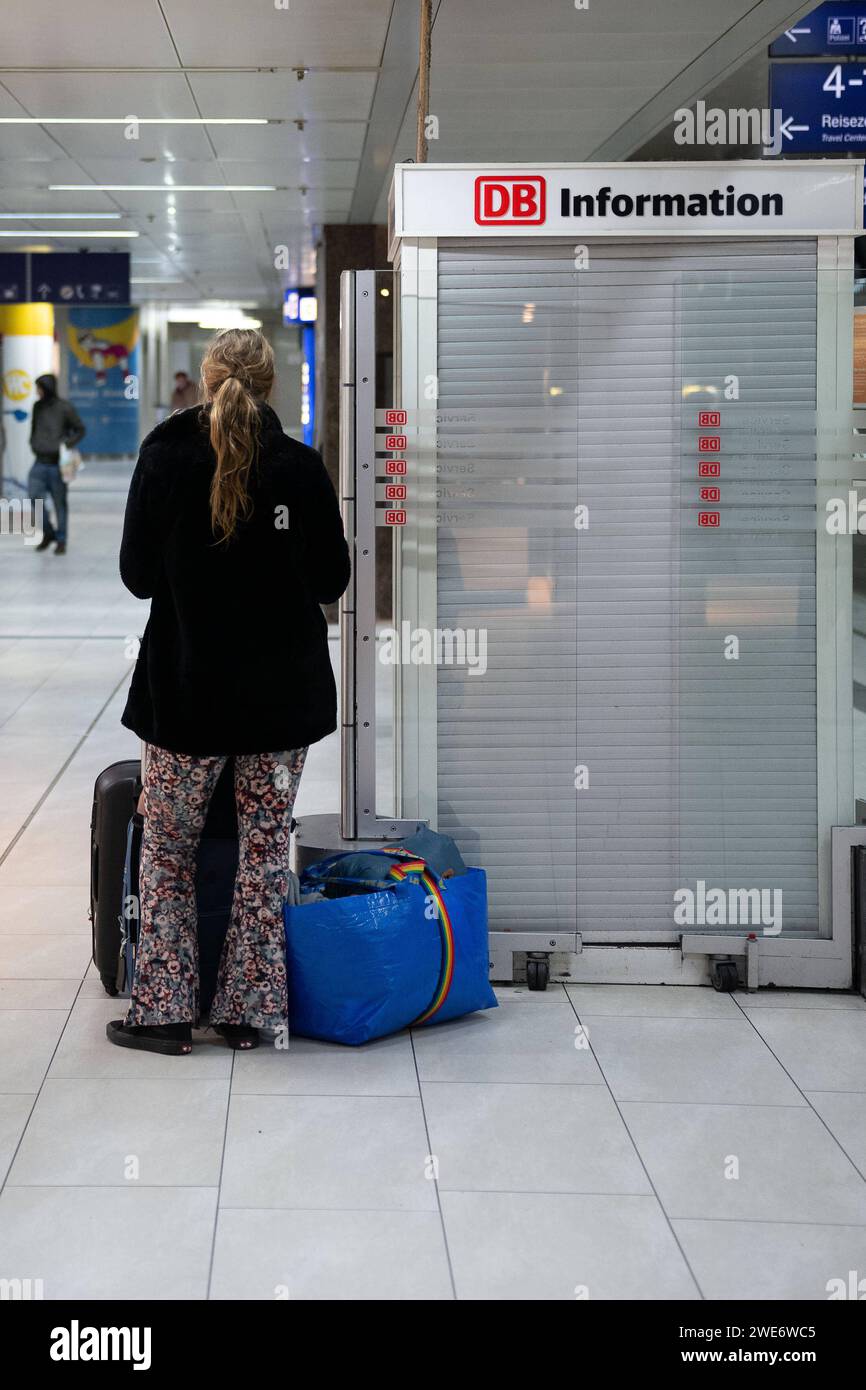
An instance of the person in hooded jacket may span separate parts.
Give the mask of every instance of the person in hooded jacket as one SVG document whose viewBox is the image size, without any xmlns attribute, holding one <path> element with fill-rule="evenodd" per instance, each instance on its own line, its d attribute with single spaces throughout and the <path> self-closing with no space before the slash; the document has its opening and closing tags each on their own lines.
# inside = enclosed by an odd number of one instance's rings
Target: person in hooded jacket
<svg viewBox="0 0 866 1390">
<path fill-rule="evenodd" d="M 30 442 L 35 458 L 29 474 L 28 489 L 31 500 L 43 502 L 43 535 L 36 549 L 42 552 L 55 542 L 55 554 L 66 554 L 68 519 L 67 485 L 60 471 L 60 445 L 72 448 L 85 436 L 85 427 L 73 405 L 58 395 L 56 377 L 50 373 L 39 376 L 35 382 L 38 398 L 33 407 Z M 55 516 L 52 524 L 48 506 L 49 500 L 53 505 Z"/>
</svg>

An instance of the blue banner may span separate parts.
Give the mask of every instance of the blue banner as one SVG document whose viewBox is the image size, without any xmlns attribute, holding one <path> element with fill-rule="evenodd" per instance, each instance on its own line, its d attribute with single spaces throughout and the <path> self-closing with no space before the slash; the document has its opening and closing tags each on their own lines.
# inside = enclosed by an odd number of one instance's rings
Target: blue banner
<svg viewBox="0 0 866 1390">
<path fill-rule="evenodd" d="M 139 446 L 139 326 L 137 309 L 78 308 L 70 310 L 67 328 L 68 397 L 76 407 L 88 431 L 81 445 L 82 452 L 101 454 L 136 454 Z"/>
</svg>

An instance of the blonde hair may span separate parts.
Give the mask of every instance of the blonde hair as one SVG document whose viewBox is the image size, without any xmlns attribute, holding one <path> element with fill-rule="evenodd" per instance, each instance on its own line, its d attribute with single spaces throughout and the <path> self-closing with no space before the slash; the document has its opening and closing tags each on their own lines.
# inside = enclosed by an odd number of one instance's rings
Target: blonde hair
<svg viewBox="0 0 866 1390">
<path fill-rule="evenodd" d="M 274 354 L 270 345 L 259 331 L 246 329 L 229 329 L 217 335 L 208 346 L 202 363 L 201 378 L 211 445 L 216 456 L 216 465 L 210 489 L 210 506 L 213 531 L 221 542 L 231 540 L 239 520 L 247 517 L 252 509 L 248 477 L 259 450 L 260 405 L 265 402 L 272 388 L 274 377 Z"/>
</svg>

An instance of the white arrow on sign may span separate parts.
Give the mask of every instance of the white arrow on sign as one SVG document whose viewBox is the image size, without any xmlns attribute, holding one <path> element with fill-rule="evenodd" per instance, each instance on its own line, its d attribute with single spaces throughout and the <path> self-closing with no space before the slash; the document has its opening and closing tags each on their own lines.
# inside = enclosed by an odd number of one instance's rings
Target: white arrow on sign
<svg viewBox="0 0 866 1390">
<path fill-rule="evenodd" d="M 808 131 L 810 128 L 808 124 L 804 125 L 793 124 L 793 117 L 788 117 L 779 128 L 784 138 L 793 139 L 794 137 L 793 132 L 804 131 Z"/>
<path fill-rule="evenodd" d="M 44 298 L 51 292 L 51 286 L 46 284 L 41 284 L 37 289 L 37 293 Z"/>
<path fill-rule="evenodd" d="M 800 28 L 794 28 L 785 31 L 785 35 L 792 43 L 796 44 L 797 40 L 796 36 L 799 34 L 807 34 L 811 33 L 811 27 L 802 27 Z"/>
</svg>

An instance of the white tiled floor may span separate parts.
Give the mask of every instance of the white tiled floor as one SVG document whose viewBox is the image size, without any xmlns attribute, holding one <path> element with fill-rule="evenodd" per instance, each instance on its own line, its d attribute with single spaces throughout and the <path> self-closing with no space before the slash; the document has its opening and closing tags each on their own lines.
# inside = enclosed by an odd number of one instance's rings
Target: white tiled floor
<svg viewBox="0 0 866 1390">
<path fill-rule="evenodd" d="M 89 967 L 88 828 L 93 779 L 105 764 L 138 751 L 118 722 L 129 672 L 125 640 L 143 626 L 144 607 L 125 595 L 116 576 L 116 551 L 128 466 L 90 466 L 74 490 L 70 553 L 63 559 L 0 536 L 0 1158 L 0 1277 L 42 1277 L 48 1298 L 435 1299 L 824 1298 L 827 1280 L 866 1269 L 866 1001 L 850 995 L 719 995 L 710 990 L 606 986 L 552 987 L 545 995 L 502 989 L 500 1010 L 354 1050 L 296 1040 L 290 1050 L 235 1056 L 205 1033 L 189 1058 L 168 1059 L 111 1048 L 104 1038 L 105 1021 L 120 1014 Z M 336 809 L 337 749 L 332 738 L 313 750 L 302 782 L 299 813 Z"/>
</svg>

